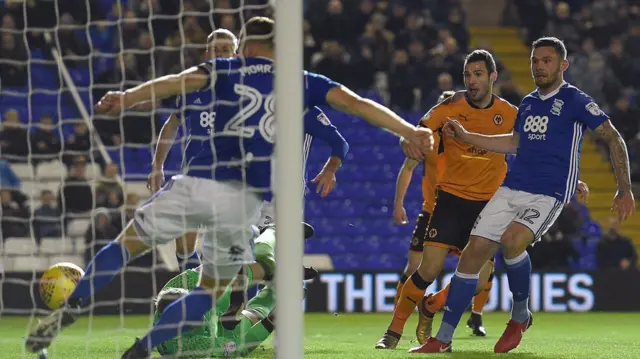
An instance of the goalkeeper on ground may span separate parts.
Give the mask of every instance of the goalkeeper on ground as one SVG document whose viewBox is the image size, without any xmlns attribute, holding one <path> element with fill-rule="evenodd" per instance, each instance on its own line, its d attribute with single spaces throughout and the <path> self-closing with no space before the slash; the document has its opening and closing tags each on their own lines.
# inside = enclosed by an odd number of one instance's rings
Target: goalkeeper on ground
<svg viewBox="0 0 640 359">
<path fill-rule="evenodd" d="M 185 332 L 179 337 L 161 343 L 157 348 L 158 352 L 163 355 L 177 355 L 181 357 L 200 357 L 207 356 L 218 357 L 241 356 L 246 355 L 254 350 L 269 337 L 274 328 L 275 293 L 271 284 L 267 284 L 258 294 L 247 303 L 246 307 L 238 317 L 238 322 L 234 329 L 227 329 L 220 319 L 230 306 L 232 287 L 228 287 L 222 296 L 216 301 L 214 309 L 203 316 L 203 325 Z M 255 241 L 256 263 L 247 266 L 245 272 L 247 283 L 255 282 L 265 279 L 272 278 L 275 268 L 275 230 L 273 226 L 261 228 L 261 234 Z M 190 269 L 173 278 L 162 288 L 156 300 L 156 308 L 154 323 L 158 320 L 165 307 L 197 286 L 200 267 L 194 269 Z M 312 279 L 318 273 L 310 268 L 305 268 L 305 279 Z M 306 232 L 307 238 L 313 233 Z"/>
</svg>

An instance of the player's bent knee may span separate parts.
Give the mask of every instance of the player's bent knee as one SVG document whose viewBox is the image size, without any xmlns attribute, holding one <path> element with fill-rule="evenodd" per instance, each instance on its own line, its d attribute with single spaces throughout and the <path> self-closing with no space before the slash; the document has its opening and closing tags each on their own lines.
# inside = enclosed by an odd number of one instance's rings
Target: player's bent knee
<svg viewBox="0 0 640 359">
<path fill-rule="evenodd" d="M 529 228 L 519 223 L 513 222 L 501 237 L 501 241 L 505 258 L 511 258 L 521 254 L 534 239 L 534 234 Z"/>
<path fill-rule="evenodd" d="M 120 243 L 126 248 L 129 253 L 129 258 L 133 258 L 145 252 L 151 248 L 151 247 L 142 240 L 138 235 L 134 226 L 134 222 L 130 221 L 123 231 L 116 240 Z"/>
<path fill-rule="evenodd" d="M 422 278 L 427 281 L 434 281 L 440 274 L 444 265 L 449 250 L 450 249 L 436 246 L 431 246 L 427 245 L 424 249 L 421 263 L 418 268 L 417 271 Z"/>
<path fill-rule="evenodd" d="M 157 313 L 162 313 L 167 306 L 176 300 L 189 293 L 187 289 L 181 288 L 168 288 L 161 291 L 158 295 L 155 301 L 156 309 Z"/>
<path fill-rule="evenodd" d="M 190 254 L 194 253 L 196 248 L 197 238 L 197 232 L 189 232 L 183 236 L 176 239 L 176 252 L 183 255 Z"/>
<path fill-rule="evenodd" d="M 461 273 L 474 274 L 479 273 L 483 267 L 495 253 L 499 247 L 499 244 L 485 238 L 475 236 L 471 236 L 467 245 L 462 252 L 462 254 L 458 264 L 458 269 Z"/>
</svg>

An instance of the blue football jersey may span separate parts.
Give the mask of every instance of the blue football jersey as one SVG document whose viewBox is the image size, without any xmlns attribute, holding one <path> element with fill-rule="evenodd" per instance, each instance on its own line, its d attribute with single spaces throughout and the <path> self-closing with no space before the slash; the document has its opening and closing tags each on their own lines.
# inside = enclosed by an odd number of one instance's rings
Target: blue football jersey
<svg viewBox="0 0 640 359">
<path fill-rule="evenodd" d="M 189 137 L 184 152 L 183 173 L 189 176 L 225 181 L 240 181 L 255 189 L 267 200 L 271 200 L 271 158 L 273 154 L 275 124 L 274 66 L 272 60 L 265 58 L 220 58 L 198 65 L 201 70 L 209 75 L 210 82 L 202 90 L 184 95 L 176 100 L 177 105 L 184 109 L 182 116 L 184 123 L 185 135 Z M 321 75 L 304 72 L 304 106 L 309 107 L 326 105 L 326 96 L 328 91 L 339 84 Z"/>
<path fill-rule="evenodd" d="M 565 82 L 559 89 L 545 96 L 535 91 L 525 97 L 519 107 L 515 129 L 519 134 L 519 145 L 516 156 L 506 177 L 503 185 L 512 189 L 531 193 L 551 196 L 567 204 L 575 193 L 579 176 L 580 156 L 583 137 L 587 127 L 594 129 L 607 120 L 608 116 L 602 111 L 592 98 L 577 88 Z"/>
<path fill-rule="evenodd" d="M 308 178 L 308 173 L 306 164 L 314 139 L 318 139 L 330 147 L 331 151 L 331 156 L 335 156 L 344 161 L 350 147 L 347 142 L 335 126 L 331 122 L 325 113 L 319 107 L 314 107 L 305 112 L 304 119 L 304 129 L 305 135 L 303 145 L 303 181 L 305 189 Z"/>
</svg>

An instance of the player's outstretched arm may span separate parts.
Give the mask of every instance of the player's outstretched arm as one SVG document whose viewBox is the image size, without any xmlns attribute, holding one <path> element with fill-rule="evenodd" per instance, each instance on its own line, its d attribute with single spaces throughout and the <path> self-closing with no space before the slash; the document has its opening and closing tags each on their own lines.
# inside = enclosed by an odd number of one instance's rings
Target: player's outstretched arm
<svg viewBox="0 0 640 359">
<path fill-rule="evenodd" d="M 406 158 L 398 173 L 396 185 L 393 214 L 394 220 L 396 224 L 403 225 L 408 223 L 408 220 L 404 206 L 404 201 L 413 173 L 419 162 L 410 158 Z"/>
<path fill-rule="evenodd" d="M 514 131 L 512 133 L 501 135 L 487 135 L 469 132 L 456 120 L 452 119 L 448 119 L 447 123 L 444 125 L 443 130 L 446 135 L 453 137 L 477 147 L 490 151 L 500 153 L 509 153 L 516 154 L 519 144 L 519 133 Z"/>
<path fill-rule="evenodd" d="M 148 187 L 152 193 L 158 192 L 164 181 L 164 176 L 163 169 L 168 153 L 174 142 L 178 129 L 180 125 L 180 121 L 176 115 L 172 114 L 163 125 L 161 129 L 153 157 L 152 166 L 152 172 L 148 178 Z"/>
<path fill-rule="evenodd" d="M 616 176 L 618 190 L 614 199 L 613 210 L 617 210 L 619 220 L 624 220 L 630 216 L 635 212 L 635 205 L 630 176 L 630 167 L 629 158 L 625 141 L 611 122 L 607 120 L 597 127 L 595 130 L 609 146 L 610 158 L 613 169 Z"/>
<path fill-rule="evenodd" d="M 97 113 L 116 114 L 139 103 L 166 98 L 184 93 L 194 92 L 201 89 L 206 86 L 210 77 L 197 67 L 192 67 L 178 74 L 168 75 L 149 81 L 123 92 L 119 91 L 111 91 L 104 95 L 96 106 Z"/>
<path fill-rule="evenodd" d="M 433 148 L 433 135 L 431 130 L 422 128 L 418 129 L 414 126 L 404 120 L 388 108 L 370 100 L 361 97 L 342 85 L 333 87 L 328 93 L 326 97 L 327 103 L 337 110 L 363 118 L 374 125 L 388 130 L 408 140 L 414 146 L 421 147 L 424 154 Z"/>
<path fill-rule="evenodd" d="M 335 186 L 337 181 L 336 177 L 336 173 L 342 165 L 342 159 L 337 156 L 330 156 L 327 160 L 321 171 L 319 173 L 312 181 L 312 183 L 316 184 L 316 193 L 319 193 L 321 197 L 325 197 L 333 190 Z"/>
</svg>

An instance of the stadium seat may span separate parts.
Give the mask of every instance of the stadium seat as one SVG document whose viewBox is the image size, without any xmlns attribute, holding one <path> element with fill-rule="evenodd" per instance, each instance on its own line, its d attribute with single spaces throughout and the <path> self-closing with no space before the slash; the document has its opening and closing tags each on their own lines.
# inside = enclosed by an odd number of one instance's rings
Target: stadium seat
<svg viewBox="0 0 640 359">
<path fill-rule="evenodd" d="M 70 221 L 67 227 L 67 235 L 71 237 L 83 237 L 92 222 L 88 219 L 75 219 Z"/>
<path fill-rule="evenodd" d="M 39 254 L 67 254 L 74 253 L 74 244 L 72 240 L 68 238 L 47 237 L 42 239 L 39 248 Z"/>
<path fill-rule="evenodd" d="M 66 262 L 75 264 L 82 268 L 84 268 L 85 267 L 84 258 L 82 255 L 54 255 L 49 258 L 49 263 L 53 264 Z"/>
<path fill-rule="evenodd" d="M 54 180 L 61 181 L 66 178 L 67 171 L 65 165 L 59 161 L 55 160 L 50 162 L 45 162 L 38 165 L 36 170 L 37 178 L 45 180 Z"/>
<path fill-rule="evenodd" d="M 18 177 L 22 180 L 32 180 L 35 178 L 35 174 L 34 167 L 30 164 L 16 163 L 12 163 L 11 168 Z"/>
<path fill-rule="evenodd" d="M 48 257 L 38 256 L 17 256 L 13 258 L 13 266 L 12 264 L 13 271 L 20 272 L 41 272 L 45 270 L 49 267 L 50 262 Z M 36 279 L 34 276 L 34 280 Z"/>
<path fill-rule="evenodd" d="M 37 253 L 37 244 L 33 238 L 6 238 L 3 248 L 4 255 L 31 255 Z"/>
</svg>

